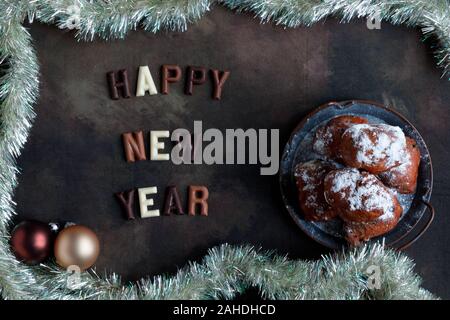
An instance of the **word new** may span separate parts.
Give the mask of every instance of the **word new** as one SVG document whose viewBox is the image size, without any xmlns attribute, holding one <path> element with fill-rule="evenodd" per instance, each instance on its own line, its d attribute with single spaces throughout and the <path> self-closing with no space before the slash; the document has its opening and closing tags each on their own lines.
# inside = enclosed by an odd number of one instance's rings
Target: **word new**
<svg viewBox="0 0 450 320">
<path fill-rule="evenodd" d="M 122 69 L 117 72 L 111 71 L 107 73 L 107 79 L 111 98 L 116 100 L 121 97 L 126 98 L 131 98 L 128 74 L 127 69 Z M 148 66 L 140 66 L 139 69 L 136 88 L 136 97 L 146 96 L 147 91 L 150 95 L 156 95 L 158 92 L 151 73 Z M 205 83 L 207 79 L 207 69 L 203 67 L 188 66 L 185 78 L 185 94 L 189 95 L 193 94 L 194 87 Z M 177 65 L 162 65 L 161 70 L 161 93 L 166 95 L 169 94 L 169 85 L 180 81 L 182 77 L 182 69 Z M 213 90 L 212 97 L 217 100 L 221 99 L 223 87 L 231 72 L 212 69 L 209 71 L 213 84 Z"/>
<path fill-rule="evenodd" d="M 155 217 L 160 216 L 160 210 L 153 208 L 154 204 L 154 199 L 150 196 L 157 194 L 157 187 L 148 187 L 133 189 L 127 191 L 115 193 L 116 198 L 117 198 L 126 218 L 130 220 L 135 220 L 135 196 L 137 190 L 140 213 L 141 218 Z M 198 210 L 201 216 L 208 216 L 208 204 L 209 192 L 207 187 L 190 185 L 188 188 L 188 195 L 187 210 L 189 215 L 194 216 Z M 180 197 L 176 186 L 168 186 L 166 189 L 163 213 L 165 215 L 177 214 L 181 215 L 185 213 L 181 204 Z"/>
</svg>

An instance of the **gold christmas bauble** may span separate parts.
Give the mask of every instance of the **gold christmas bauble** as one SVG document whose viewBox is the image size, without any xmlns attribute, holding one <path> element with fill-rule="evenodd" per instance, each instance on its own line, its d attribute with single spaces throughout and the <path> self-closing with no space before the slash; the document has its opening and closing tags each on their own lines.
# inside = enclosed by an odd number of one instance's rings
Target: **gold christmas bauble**
<svg viewBox="0 0 450 320">
<path fill-rule="evenodd" d="M 77 266 L 82 270 L 86 270 L 94 264 L 99 254 L 99 241 L 95 233 L 90 229 L 84 226 L 78 225 L 73 225 L 62 230 L 58 235 L 55 242 L 54 251 L 56 261 L 61 267 L 66 268 L 70 266 Z"/>
</svg>

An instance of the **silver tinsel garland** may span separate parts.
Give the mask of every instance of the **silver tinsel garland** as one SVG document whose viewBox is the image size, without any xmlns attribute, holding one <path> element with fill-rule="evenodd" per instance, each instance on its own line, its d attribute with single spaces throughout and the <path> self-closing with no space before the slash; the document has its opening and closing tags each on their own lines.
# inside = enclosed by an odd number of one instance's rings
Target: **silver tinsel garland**
<svg viewBox="0 0 450 320">
<path fill-rule="evenodd" d="M 432 37 L 438 66 L 442 67 L 444 76 L 448 76 L 450 65 L 450 4 L 447 0 L 193 0 L 2 0 L 0 4 L 0 293 L 4 298 L 13 299 L 213 299 L 225 298 L 229 299 L 251 286 L 257 287 L 264 298 L 283 299 L 434 299 L 432 295 L 420 287 L 420 278 L 414 274 L 412 261 L 403 255 L 375 244 L 342 254 L 324 257 L 316 262 L 294 261 L 266 252 L 259 252 L 250 247 L 232 247 L 225 245 L 211 250 L 201 264 L 191 263 L 172 277 L 160 276 L 124 286 L 115 274 L 99 278 L 94 272 L 83 273 L 77 287 L 69 289 L 67 285 L 68 273 L 53 264 L 30 267 L 18 262 L 10 252 L 9 233 L 11 218 L 15 213 L 12 195 L 17 182 L 16 160 L 27 138 L 34 117 L 33 106 L 38 94 L 38 66 L 30 35 L 21 24 L 27 19 L 31 22 L 35 19 L 44 23 L 55 24 L 61 28 L 76 28 L 76 37 L 81 40 L 124 38 L 128 32 L 139 27 L 151 32 L 162 30 L 186 30 L 188 24 L 200 19 L 214 4 L 218 3 L 236 11 L 251 11 L 263 22 L 271 22 L 288 27 L 309 26 L 328 17 L 336 17 L 345 22 L 355 18 L 375 17 L 392 24 L 402 24 L 421 29 L 425 38 Z M 366 271 L 371 264 L 381 268 L 381 289 L 368 289 Z M 73 7 L 77 8 L 75 25 L 71 24 L 74 17 Z"/>
</svg>

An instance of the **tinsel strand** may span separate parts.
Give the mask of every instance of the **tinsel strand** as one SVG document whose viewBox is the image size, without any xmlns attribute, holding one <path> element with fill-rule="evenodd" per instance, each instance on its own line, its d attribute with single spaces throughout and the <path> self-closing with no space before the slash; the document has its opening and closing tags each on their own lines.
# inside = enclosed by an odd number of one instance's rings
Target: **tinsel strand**
<svg viewBox="0 0 450 320">
<path fill-rule="evenodd" d="M 31 44 L 31 39 L 29 34 L 21 24 L 21 20 L 12 19 L 6 23 L 2 21 L 0 25 L 0 60 L 2 64 L 2 75 L 0 80 L 0 172 L 0 285 L 4 295 L 16 298 L 27 297 L 33 297 L 41 288 L 37 285 L 31 270 L 16 260 L 9 250 L 9 238 L 8 233 L 10 219 L 14 213 L 13 208 L 14 203 L 11 196 L 17 183 L 16 176 L 17 172 L 15 160 L 26 140 L 31 123 L 35 115 L 33 111 L 33 105 L 37 96 L 38 88 L 38 70 L 37 59 Z"/>
</svg>

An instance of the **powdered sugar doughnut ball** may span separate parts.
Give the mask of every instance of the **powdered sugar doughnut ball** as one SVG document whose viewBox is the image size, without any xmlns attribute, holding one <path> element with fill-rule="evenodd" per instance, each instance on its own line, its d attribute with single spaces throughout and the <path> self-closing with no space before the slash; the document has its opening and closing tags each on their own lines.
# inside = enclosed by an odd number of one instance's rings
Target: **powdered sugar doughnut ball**
<svg viewBox="0 0 450 320">
<path fill-rule="evenodd" d="M 363 169 L 373 174 L 377 174 L 397 166 L 401 164 L 407 155 L 406 138 L 401 128 L 384 124 L 357 124 L 350 127 L 343 133 L 341 143 L 339 147 L 339 151 L 343 161 L 346 165 L 354 168 Z"/>
<path fill-rule="evenodd" d="M 392 213 L 389 213 L 381 216 L 374 220 L 367 222 L 346 222 L 343 229 L 346 241 L 351 245 L 354 246 L 360 245 L 362 241 L 367 241 L 373 238 L 384 234 L 392 230 L 397 225 L 402 213 L 402 210 L 397 210 Z"/>
<path fill-rule="evenodd" d="M 402 208 L 396 196 L 386 187 L 383 184 L 375 175 L 352 168 L 347 168 L 343 169 L 335 170 L 327 174 L 324 180 L 324 194 L 326 201 L 330 204 L 333 209 L 337 210 L 339 215 L 344 221 L 351 222 L 368 222 L 381 217 L 388 218 L 393 216 L 397 213 L 402 212 Z"/>
<path fill-rule="evenodd" d="M 351 126 L 355 124 L 363 124 L 368 123 L 367 119 L 362 117 L 347 115 L 339 116 L 332 119 L 324 126 L 318 128 L 315 134 L 313 145 L 313 150 L 318 154 L 327 158 L 334 159 L 338 159 L 340 156 L 338 152 L 342 134 Z"/>
<path fill-rule="evenodd" d="M 379 175 L 381 180 L 388 186 L 394 188 L 399 192 L 403 194 L 409 194 L 414 193 L 417 183 L 418 172 L 420 161 L 420 152 L 414 139 L 407 137 L 407 150 L 405 158 L 401 164 L 388 170 L 388 171 L 383 172 Z"/>
<path fill-rule="evenodd" d="M 303 163 L 301 163 L 296 166 L 294 174 L 298 191 L 299 204 L 304 214 L 305 220 L 318 221 L 328 220 L 337 216 L 337 212 L 331 209 L 330 205 L 325 201 L 324 194 L 324 177 L 332 170 L 336 168 L 332 163 L 325 161 L 317 160 L 314 160 Z"/>
</svg>

